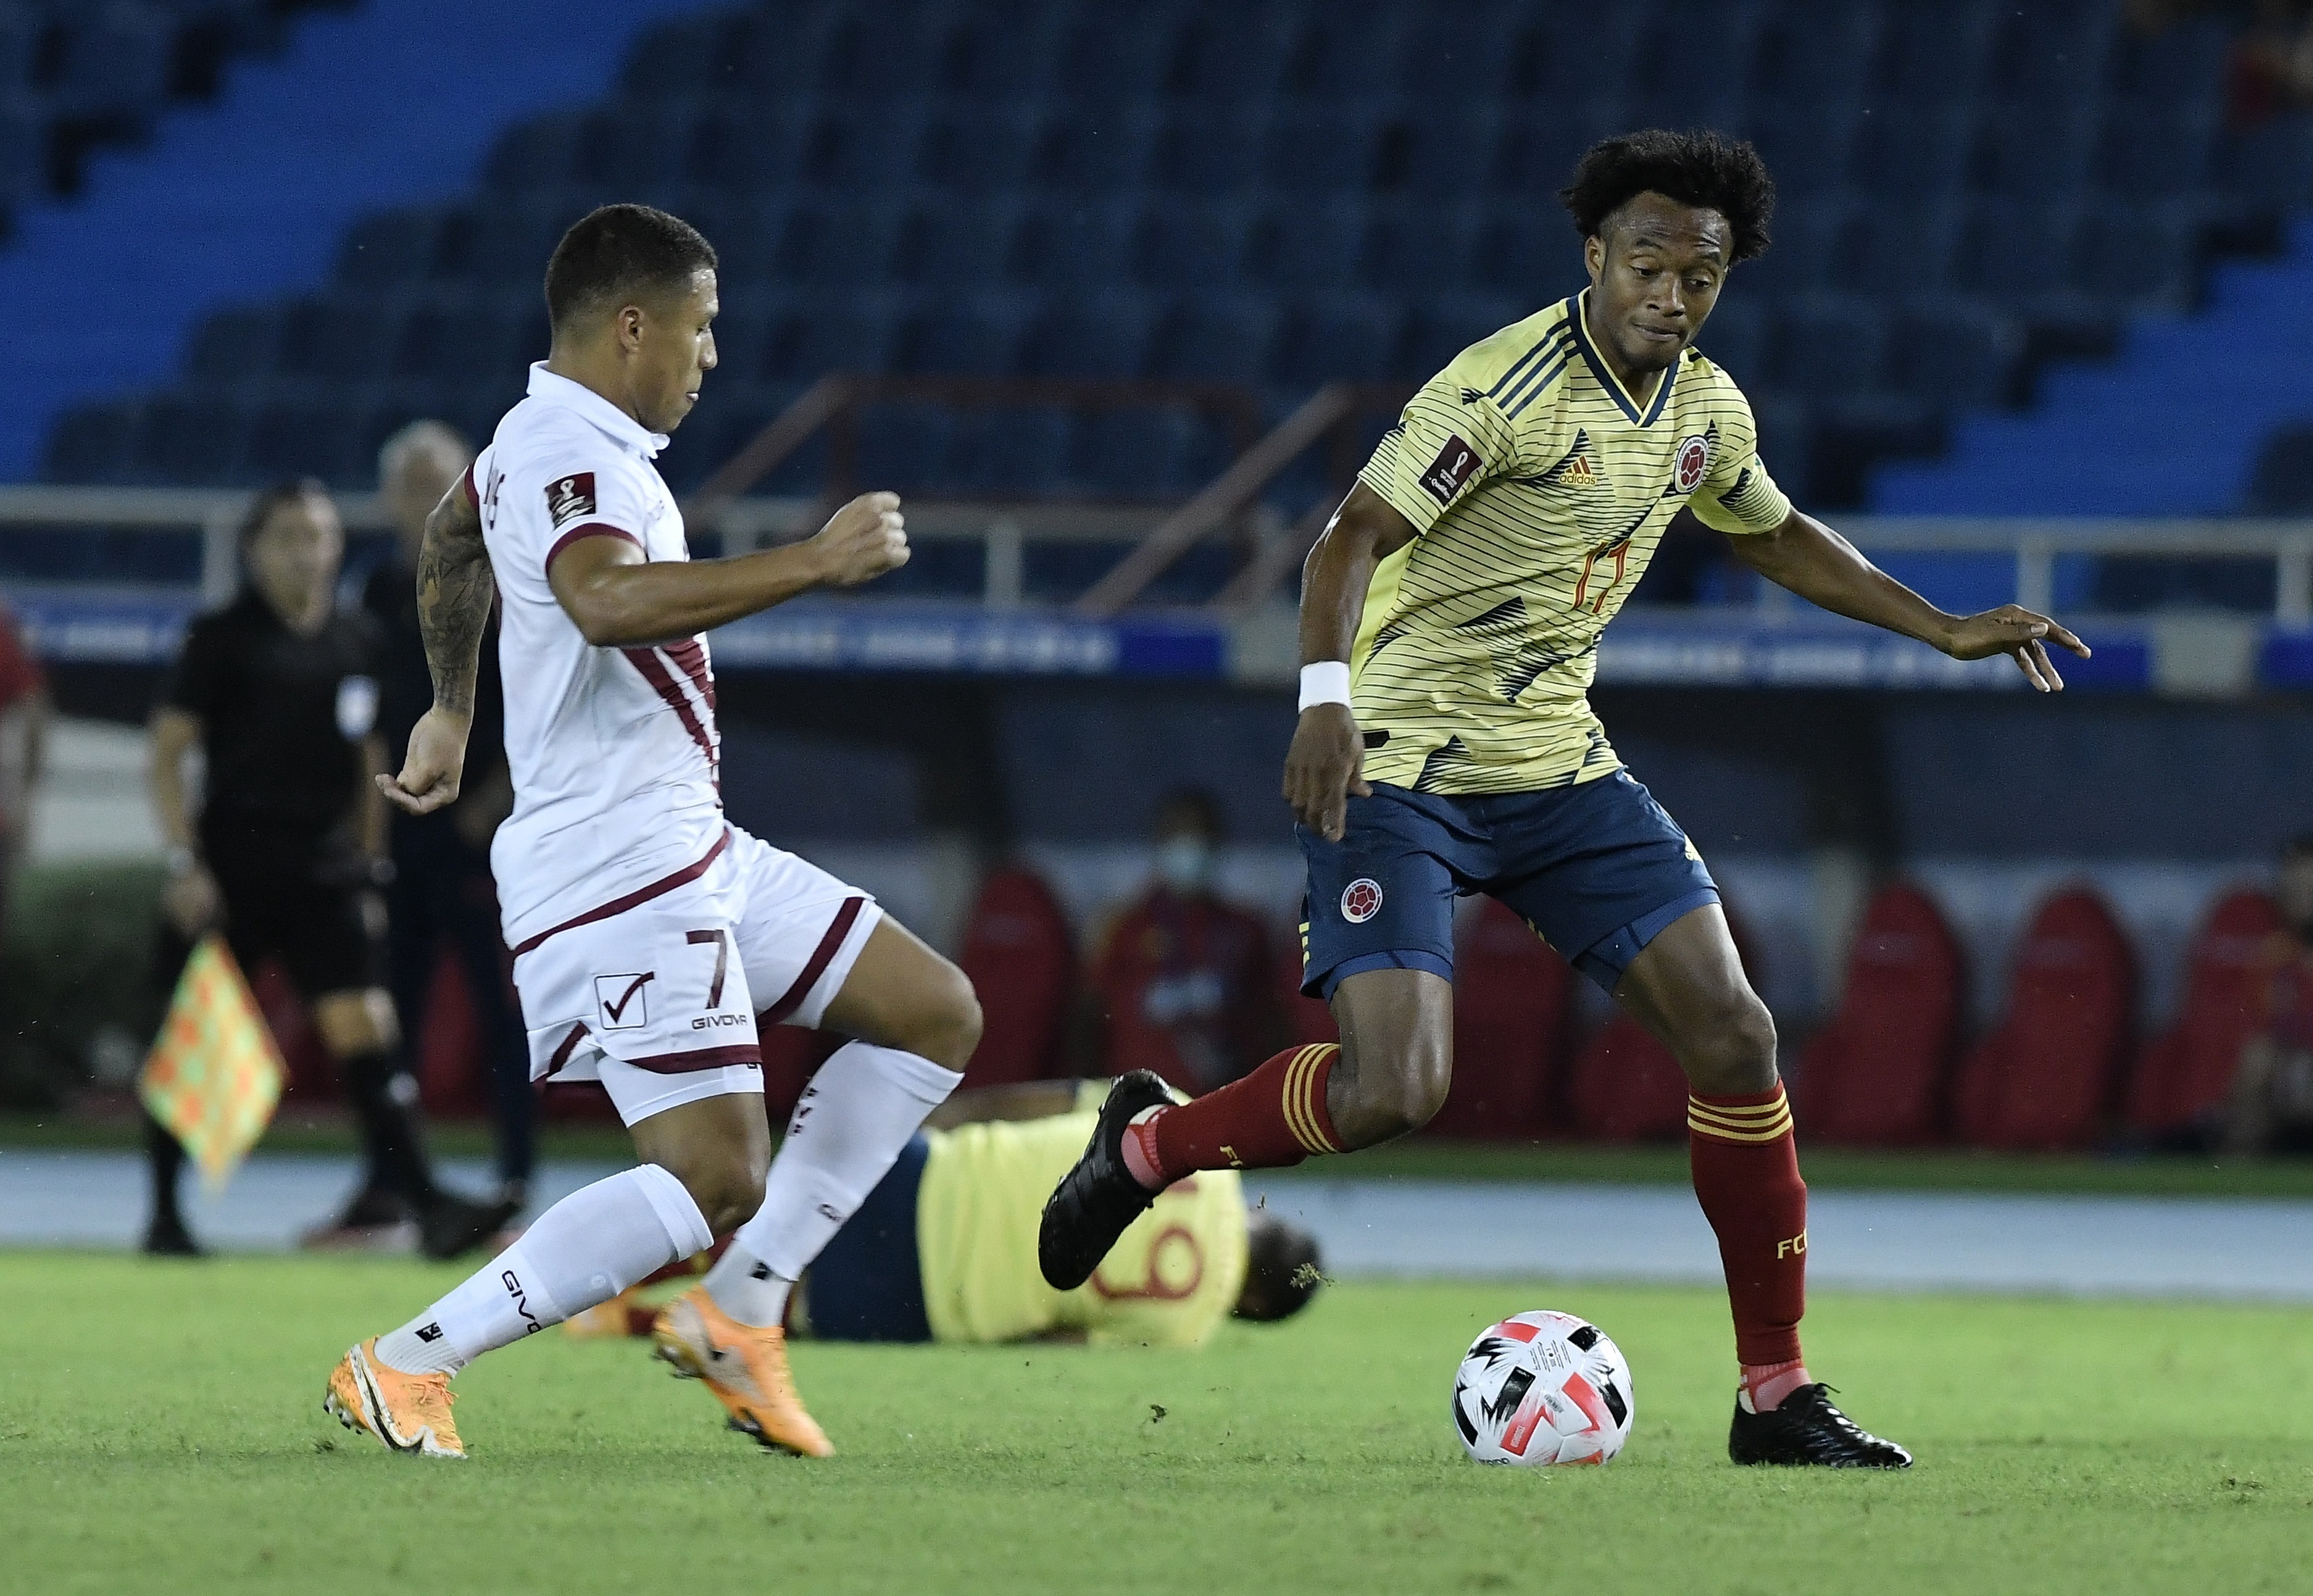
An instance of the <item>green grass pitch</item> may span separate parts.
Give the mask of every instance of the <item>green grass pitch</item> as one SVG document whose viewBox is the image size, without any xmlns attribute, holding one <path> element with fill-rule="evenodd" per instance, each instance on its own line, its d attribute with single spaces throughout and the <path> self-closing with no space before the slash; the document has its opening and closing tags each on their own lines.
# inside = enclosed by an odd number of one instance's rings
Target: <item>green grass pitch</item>
<svg viewBox="0 0 2313 1596">
<path fill-rule="evenodd" d="M 466 1464 L 392 1458 L 321 1415 L 322 1380 L 343 1346 L 413 1312 L 454 1273 L 401 1262 L 242 1258 L 171 1266 L 73 1254 L 0 1255 L 0 1587 L 30 1592 L 783 1591 L 1230 1592 L 1545 1590 L 1587 1592 L 2236 1592 L 2307 1590 L 2313 1525 L 2313 1313 L 2269 1308 L 1820 1293 L 1808 1320 L 1811 1362 L 1865 1425 L 1912 1444 L 1921 1462 L 1910 1474 L 1853 1476 L 1733 1469 L 1722 1451 L 1732 1386 L 1723 1302 L 1717 1292 L 1543 1284 L 1340 1285 L 1295 1324 L 1229 1329 L 1206 1352 L 800 1347 L 798 1379 L 843 1454 L 828 1463 L 766 1455 L 724 1430 L 709 1397 L 662 1373 L 638 1344 L 573 1343 L 554 1333 L 490 1357 L 458 1381 Z M 1639 1424 L 1624 1457 L 1606 1469 L 1484 1469 L 1462 1458 L 1445 1407 L 1455 1362 L 1474 1331 L 1499 1314 L 1544 1305 L 1585 1313 L 1614 1334 L 1633 1362 Z"/>
</svg>

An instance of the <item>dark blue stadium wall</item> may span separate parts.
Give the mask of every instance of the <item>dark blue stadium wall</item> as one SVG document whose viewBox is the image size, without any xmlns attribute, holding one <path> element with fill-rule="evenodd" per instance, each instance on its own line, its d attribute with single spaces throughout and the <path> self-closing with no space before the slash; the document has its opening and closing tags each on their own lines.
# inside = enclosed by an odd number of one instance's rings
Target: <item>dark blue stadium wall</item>
<svg viewBox="0 0 2313 1596">
<path fill-rule="evenodd" d="M 507 121 L 601 93 L 634 35 L 658 17 L 699 8 L 695 0 L 367 0 L 303 17 L 277 57 L 228 66 L 213 104 L 170 108 L 165 55 L 124 47 L 101 61 L 138 78 L 150 142 L 101 149 L 86 160 L 78 198 L 58 202 L 24 183 L 13 241 L 0 250 L 0 299 L 13 311 L 9 381 L 0 385 L 0 480 L 34 477 L 55 415 L 72 402 L 162 384 L 185 368 L 189 332 L 219 303 L 308 288 L 323 282 L 349 223 L 377 207 L 453 192 L 471 180 L 482 153 Z M 13 72 L 29 84 L 31 63 L 11 52 L 37 34 L 13 24 L 41 7 L 0 2 L 0 167 L 6 166 L 13 112 L 45 90 L 7 93 Z M 219 457 L 234 441 L 231 429 L 189 435 L 180 481 L 213 480 L 237 462 Z M 171 0 L 145 11 L 219 9 L 200 0 Z M 89 7 L 87 13 L 136 13 L 139 6 Z M 54 93 L 81 92 L 68 78 Z"/>
</svg>

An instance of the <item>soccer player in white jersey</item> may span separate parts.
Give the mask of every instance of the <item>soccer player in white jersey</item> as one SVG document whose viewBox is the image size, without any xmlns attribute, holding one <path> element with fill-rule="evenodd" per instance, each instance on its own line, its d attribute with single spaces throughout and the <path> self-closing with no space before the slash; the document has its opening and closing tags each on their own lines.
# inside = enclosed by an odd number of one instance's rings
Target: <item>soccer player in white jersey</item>
<svg viewBox="0 0 2313 1596">
<path fill-rule="evenodd" d="M 467 476 L 431 515 L 418 566 L 419 608 L 435 696 L 385 794 L 413 814 L 446 805 L 458 793 L 481 633 L 496 593 L 514 805 L 491 855 L 536 1079 L 599 1081 L 632 1133 L 639 1164 L 556 1203 L 507 1250 L 404 1326 L 350 1348 L 330 1378 L 327 1410 L 399 1451 L 462 1458 L 448 1380 L 471 1359 L 591 1307 L 735 1228 L 733 1245 L 700 1284 L 659 1317 L 658 1353 L 715 1393 L 737 1427 L 768 1446 L 825 1456 L 831 1445 L 794 1391 L 780 1328 L 789 1288 L 957 1082 L 980 1035 L 981 1013 L 967 978 L 851 887 L 729 825 L 721 812 L 714 685 L 704 632 L 820 586 L 854 586 L 904 564 L 910 556 L 895 495 L 872 493 L 846 504 L 808 541 L 723 560 L 689 562 L 679 510 L 652 463 L 715 364 L 716 255 L 681 219 L 641 206 L 595 210 L 563 237 L 545 273 L 552 349 Z M 761 1022 L 822 1027 L 850 1036 L 804 1094 L 771 1161 L 756 1037 Z"/>
</svg>

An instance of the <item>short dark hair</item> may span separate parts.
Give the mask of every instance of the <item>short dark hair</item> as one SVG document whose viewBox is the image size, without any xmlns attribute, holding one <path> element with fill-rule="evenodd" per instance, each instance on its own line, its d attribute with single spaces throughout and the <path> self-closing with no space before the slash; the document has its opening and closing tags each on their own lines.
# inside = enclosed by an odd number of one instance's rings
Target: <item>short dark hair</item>
<svg viewBox="0 0 2313 1596">
<path fill-rule="evenodd" d="M 1763 160 L 1748 141 L 1731 142 L 1714 132 L 1649 129 L 1600 141 L 1581 156 L 1570 183 L 1559 196 L 1585 239 L 1599 234 L 1611 216 L 1633 197 L 1651 190 L 1679 203 L 1715 210 L 1726 218 L 1732 232 L 1731 261 L 1757 258 L 1769 248 L 1776 189 Z"/>
<path fill-rule="evenodd" d="M 638 204 L 615 204 L 599 207 L 572 225 L 558 241 L 546 269 L 544 287 L 550 324 L 558 329 L 611 300 L 629 303 L 640 294 L 682 292 L 696 272 L 717 266 L 717 252 L 693 226 L 669 213 Z"/>
<path fill-rule="evenodd" d="M 329 489 L 321 480 L 310 475 L 279 479 L 259 491 L 251 502 L 237 530 L 237 548 L 245 556 L 251 544 L 277 511 L 285 505 L 307 497 L 329 498 Z"/>
<path fill-rule="evenodd" d="M 1271 1215 L 1255 1211 L 1247 1215 L 1248 1260 L 1246 1276 L 1234 1313 L 1236 1317 L 1258 1322 L 1283 1320 L 1305 1307 L 1324 1282 L 1317 1245 L 1312 1234 Z"/>
</svg>

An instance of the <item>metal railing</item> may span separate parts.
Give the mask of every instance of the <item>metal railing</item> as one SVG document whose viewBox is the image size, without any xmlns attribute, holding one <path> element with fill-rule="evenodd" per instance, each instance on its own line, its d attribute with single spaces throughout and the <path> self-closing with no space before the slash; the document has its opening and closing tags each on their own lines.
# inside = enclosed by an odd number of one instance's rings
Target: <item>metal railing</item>
<svg viewBox="0 0 2313 1596">
<path fill-rule="evenodd" d="M 1222 530 L 1250 525 L 1253 532 L 1247 561 L 1205 607 L 1218 618 L 1233 618 L 1273 599 L 1337 502 L 1330 494 L 1292 524 L 1257 503 L 1261 491 L 1302 447 L 1343 424 L 1340 396 L 1321 392 L 1188 504 L 1180 507 L 910 501 L 910 536 L 924 541 L 977 541 L 984 550 L 981 601 L 999 607 L 1022 603 L 1025 550 L 1039 542 L 1126 546 L 1125 558 L 1075 603 L 1081 613 L 1109 616 L 1130 604 L 1174 558 Z M 2133 558 L 2227 558 L 2272 562 L 2274 572 L 2273 620 L 2289 627 L 2313 627 L 2313 521 L 1873 518 L 1830 518 L 1843 533 L 1869 553 L 2007 557 L 2014 562 L 2017 601 L 2044 611 L 2054 604 L 2057 561 L 2069 555 Z M 0 532 L 72 534 L 108 530 L 176 532 L 198 542 L 201 596 L 212 601 L 229 593 L 237 578 L 233 534 L 252 495 L 239 490 L 0 486 Z M 730 548 L 758 547 L 807 534 L 824 505 L 819 498 L 732 497 L 713 507 L 713 522 Z M 351 493 L 336 496 L 349 530 L 374 533 L 389 525 L 375 495 Z M 1768 583 L 1759 604 L 1772 613 L 1798 602 Z"/>
</svg>

